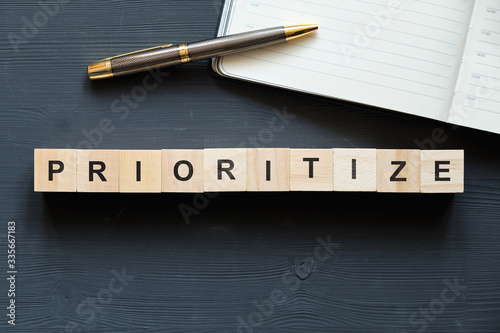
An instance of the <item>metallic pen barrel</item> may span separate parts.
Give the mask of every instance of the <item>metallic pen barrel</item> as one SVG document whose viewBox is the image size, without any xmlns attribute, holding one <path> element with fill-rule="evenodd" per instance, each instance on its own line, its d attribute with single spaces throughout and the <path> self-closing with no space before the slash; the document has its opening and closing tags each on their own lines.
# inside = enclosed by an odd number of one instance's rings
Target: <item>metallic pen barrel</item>
<svg viewBox="0 0 500 333">
<path fill-rule="evenodd" d="M 99 79 L 130 74 L 162 67 L 177 65 L 183 63 L 241 52 L 255 48 L 267 46 L 296 38 L 309 33 L 317 29 L 318 25 L 297 25 L 293 26 L 283 26 L 258 30 L 237 34 L 230 35 L 202 41 L 174 46 L 170 44 L 130 53 L 101 60 L 93 63 L 88 66 L 88 74 L 91 79 Z"/>
</svg>

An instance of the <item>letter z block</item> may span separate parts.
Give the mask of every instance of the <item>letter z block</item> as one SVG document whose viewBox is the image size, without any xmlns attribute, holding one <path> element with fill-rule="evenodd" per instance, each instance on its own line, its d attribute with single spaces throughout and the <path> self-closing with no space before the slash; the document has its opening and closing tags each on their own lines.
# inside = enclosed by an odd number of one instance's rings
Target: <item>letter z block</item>
<svg viewBox="0 0 500 333">
<path fill-rule="evenodd" d="M 464 190 L 464 150 L 423 150 L 421 153 L 421 192 L 426 193 L 462 193 Z"/>
<path fill-rule="evenodd" d="M 247 168 L 246 153 L 246 149 L 242 148 L 235 149 L 204 149 L 204 192 L 246 191 L 247 186 L 247 177 L 246 172 Z"/>
<path fill-rule="evenodd" d="M 119 192 L 119 164 L 120 154 L 119 150 L 77 150 L 77 192 Z"/>
<path fill-rule="evenodd" d="M 162 166 L 161 155 L 161 150 L 120 150 L 120 172 L 119 176 L 120 182 L 120 192 L 129 192 L 156 193 L 161 192 L 162 182 L 162 174 L 161 170 Z"/>
<path fill-rule="evenodd" d="M 420 150 L 401 150 L 379 149 L 377 152 L 377 192 L 420 192 Z"/>
<path fill-rule="evenodd" d="M 334 172 L 333 167 L 333 149 L 290 149 L 290 191 L 333 191 L 333 176 Z"/>
<path fill-rule="evenodd" d="M 178 150 L 166 149 L 162 151 L 162 192 L 188 192 L 195 193 L 203 192 L 203 176 L 204 172 L 203 165 L 203 150 Z"/>
<path fill-rule="evenodd" d="M 77 171 L 76 164 L 76 150 L 72 149 L 34 149 L 34 191 L 39 192 L 76 192 L 76 175 Z"/>
</svg>

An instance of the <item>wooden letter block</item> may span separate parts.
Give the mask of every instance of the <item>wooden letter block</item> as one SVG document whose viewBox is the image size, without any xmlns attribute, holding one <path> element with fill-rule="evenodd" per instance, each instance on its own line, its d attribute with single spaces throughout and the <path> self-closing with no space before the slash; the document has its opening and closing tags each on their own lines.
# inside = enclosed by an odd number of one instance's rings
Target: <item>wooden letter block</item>
<svg viewBox="0 0 500 333">
<path fill-rule="evenodd" d="M 379 149 L 377 152 L 377 192 L 420 192 L 420 150 L 399 150 Z"/>
<path fill-rule="evenodd" d="M 119 192 L 119 159 L 120 155 L 118 150 L 77 150 L 77 192 Z"/>
<path fill-rule="evenodd" d="M 423 150 L 421 153 L 421 192 L 426 193 L 462 193 L 464 190 L 464 150 Z"/>
<path fill-rule="evenodd" d="M 120 192 L 161 192 L 162 181 L 161 168 L 161 150 L 120 150 L 120 172 L 119 176 L 120 180 Z"/>
<path fill-rule="evenodd" d="M 246 149 L 242 148 L 236 149 L 204 149 L 204 192 L 211 192 L 240 191 L 246 191 L 247 180 L 246 169 L 247 165 L 246 158 Z"/>
<path fill-rule="evenodd" d="M 247 191 L 290 191 L 289 180 L 289 153 L 290 149 L 286 148 L 259 148 L 257 149 L 247 149 Z"/>
<path fill-rule="evenodd" d="M 34 149 L 34 191 L 41 192 L 76 192 L 76 150 L 72 149 Z"/>
<path fill-rule="evenodd" d="M 333 149 L 290 149 L 290 191 L 333 191 Z"/>
<path fill-rule="evenodd" d="M 376 149 L 334 149 L 334 191 L 366 191 L 375 192 L 377 188 L 377 153 Z"/>
<path fill-rule="evenodd" d="M 162 151 L 162 192 L 203 192 L 203 175 L 204 171 L 203 166 L 203 150 L 176 150 L 166 149 Z"/>
</svg>

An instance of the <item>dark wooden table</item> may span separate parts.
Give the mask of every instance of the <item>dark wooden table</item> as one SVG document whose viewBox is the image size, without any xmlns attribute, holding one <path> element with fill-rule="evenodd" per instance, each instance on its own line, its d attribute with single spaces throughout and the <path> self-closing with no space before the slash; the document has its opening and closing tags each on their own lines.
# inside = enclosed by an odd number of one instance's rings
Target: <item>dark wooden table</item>
<svg viewBox="0 0 500 333">
<path fill-rule="evenodd" d="M 207 61 L 171 68 L 154 77 L 143 74 L 100 82 L 90 82 L 86 75 L 86 64 L 105 57 L 169 42 L 178 43 L 210 38 L 216 34 L 222 0 L 78 1 L 0 1 L 0 157 L 0 242 L 2 266 L 0 273 L 0 332 L 434 332 L 500 332 L 500 136 L 402 114 L 222 78 L 212 73 Z M 405 195 L 366 193 L 228 193 L 209 197 L 189 194 L 121 195 L 33 193 L 33 148 L 153 149 L 239 147 L 315 148 L 350 147 L 465 149 L 465 193 L 454 195 Z M 15 296 L 9 297 L 7 242 L 9 221 L 16 222 Z M 15 299 L 15 327 L 8 324 L 9 300 Z M 277 116 L 285 126 L 270 131 L 270 123 Z M 189 215 L 180 213 L 188 207 Z"/>
</svg>

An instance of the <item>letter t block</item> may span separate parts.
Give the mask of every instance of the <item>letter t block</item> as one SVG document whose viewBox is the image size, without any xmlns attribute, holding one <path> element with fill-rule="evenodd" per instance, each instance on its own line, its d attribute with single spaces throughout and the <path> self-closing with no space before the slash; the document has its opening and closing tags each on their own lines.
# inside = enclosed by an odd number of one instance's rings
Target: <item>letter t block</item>
<svg viewBox="0 0 500 333">
<path fill-rule="evenodd" d="M 333 149 L 290 149 L 290 191 L 333 191 L 333 178 L 334 174 L 333 163 Z"/>
</svg>

